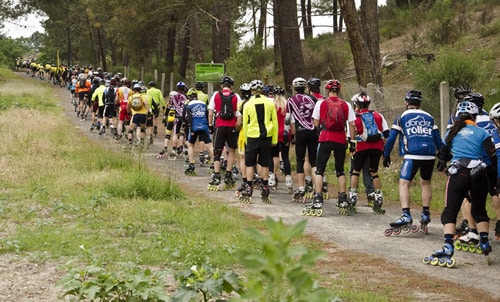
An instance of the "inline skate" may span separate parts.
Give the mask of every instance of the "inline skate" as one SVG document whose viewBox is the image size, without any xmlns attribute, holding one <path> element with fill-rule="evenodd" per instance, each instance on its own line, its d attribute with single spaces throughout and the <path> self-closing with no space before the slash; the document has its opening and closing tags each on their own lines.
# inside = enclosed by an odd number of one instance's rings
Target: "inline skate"
<svg viewBox="0 0 500 302">
<path fill-rule="evenodd" d="M 429 264 L 435 266 L 451 268 L 455 266 L 456 262 L 452 257 L 453 257 L 454 251 L 453 245 L 446 243 L 441 249 L 434 251 L 431 255 L 424 257 L 423 262 L 425 264 Z"/>
<path fill-rule="evenodd" d="M 304 203 L 305 201 L 305 191 L 297 190 L 296 190 L 293 195 L 293 202 L 300 203 Z"/>
<path fill-rule="evenodd" d="M 494 235 L 496 240 L 500 240 L 500 220 L 497 220 L 496 223 L 495 227 L 495 231 Z"/>
<path fill-rule="evenodd" d="M 162 159 L 166 157 L 168 152 L 166 147 L 164 150 L 160 151 L 158 155 L 157 154 L 157 159 Z"/>
<path fill-rule="evenodd" d="M 276 192 L 277 186 L 276 177 L 274 173 L 273 172 L 269 172 L 269 174 L 268 185 L 271 192 Z"/>
<path fill-rule="evenodd" d="M 253 188 L 257 189 L 258 191 L 261 187 L 262 183 L 262 178 L 256 173 L 254 173 L 253 184 Z"/>
<path fill-rule="evenodd" d="M 234 165 L 233 164 L 232 172 L 233 178 L 235 181 L 239 180 L 239 172 L 238 168 Z"/>
<path fill-rule="evenodd" d="M 397 236 L 401 234 L 401 233 L 406 234 L 410 233 L 410 230 L 413 234 L 414 233 L 418 232 L 418 227 L 413 225 L 412 226 L 413 220 L 409 213 L 402 213 L 400 217 L 394 222 L 390 223 L 390 228 L 386 229 L 384 233 L 385 236 L 389 236 L 393 235 Z"/>
<path fill-rule="evenodd" d="M 204 163 L 205 165 L 206 160 L 205 151 L 204 153 L 203 151 L 199 153 L 199 157 L 200 167 L 203 167 Z"/>
<path fill-rule="evenodd" d="M 252 203 L 253 187 L 249 185 L 247 183 L 243 185 L 245 186 L 244 190 L 241 193 L 239 197 L 239 200 L 240 202 L 249 204 Z"/>
<path fill-rule="evenodd" d="M 241 196 L 243 191 L 245 190 L 246 186 L 246 182 L 243 182 L 236 190 L 235 196 L 238 197 L 240 197 Z"/>
<path fill-rule="evenodd" d="M 312 199 L 314 195 L 314 191 L 313 184 L 312 180 L 305 179 L 305 198 Z"/>
<path fill-rule="evenodd" d="M 195 167 L 193 163 L 190 163 L 185 171 L 185 175 L 188 176 L 196 176 Z"/>
<path fill-rule="evenodd" d="M 293 192 L 293 181 L 291 175 L 286 175 L 285 178 L 285 182 L 288 190 L 288 194 L 292 194 Z"/>
<path fill-rule="evenodd" d="M 322 193 L 323 199 L 329 199 L 328 184 L 327 182 L 323 182 L 322 189 Z"/>
<path fill-rule="evenodd" d="M 168 160 L 170 160 L 175 161 L 177 158 L 177 151 L 176 153 L 175 149 L 174 147 L 169 155 Z"/>
<path fill-rule="evenodd" d="M 380 190 L 376 190 L 374 193 L 374 200 L 373 211 L 375 214 L 379 214 L 381 215 L 385 214 L 385 210 L 383 208 L 382 210 L 383 202 L 383 196 L 381 191 Z"/>
<path fill-rule="evenodd" d="M 339 192 L 338 195 L 337 208 L 338 214 L 343 215 L 343 216 L 348 215 L 348 209 L 349 205 L 348 198 L 347 194 L 344 192 Z"/>
<path fill-rule="evenodd" d="M 489 257 L 489 255 L 492 250 L 492 248 L 488 241 L 479 244 L 478 249 L 482 251 L 482 252 L 485 256 L 486 261 L 487 265 L 491 265 L 490 255 Z"/>
<path fill-rule="evenodd" d="M 224 183 L 223 190 L 231 190 L 235 188 L 236 186 L 236 184 L 232 177 L 232 173 L 227 171 L 226 172 L 224 179 Z"/>
<path fill-rule="evenodd" d="M 467 234 L 460 237 L 455 242 L 454 246 L 457 250 L 461 250 L 467 252 L 476 253 L 474 252 L 481 253 L 483 252 L 479 246 L 479 235 L 476 233 L 469 231 Z"/>
<path fill-rule="evenodd" d="M 375 192 L 371 192 L 367 194 L 367 206 L 373 208 L 375 197 Z"/>
<path fill-rule="evenodd" d="M 219 173 L 213 173 L 211 177 L 211 180 L 208 185 L 207 189 L 210 191 L 219 191 L 219 187 L 221 182 L 221 177 Z"/>
<path fill-rule="evenodd" d="M 459 237 L 467 235 L 467 233 L 470 231 L 467 219 L 462 219 L 461 223 L 457 226 L 456 227 L 456 233 L 454 237 L 454 239 L 458 239 Z"/>
<path fill-rule="evenodd" d="M 270 194 L 270 189 L 268 185 L 262 184 L 261 189 L 261 198 L 262 202 L 263 202 L 267 204 L 271 204 L 271 200 L 269 196 Z"/>
<path fill-rule="evenodd" d="M 206 172 L 208 173 L 206 174 L 213 174 L 214 172 L 214 165 L 212 162 L 209 167 Z"/>
<path fill-rule="evenodd" d="M 349 192 L 348 207 L 348 212 L 353 214 L 357 212 L 356 203 L 357 205 L 357 194 L 356 189 L 352 189 L 352 187 Z"/>
<path fill-rule="evenodd" d="M 302 215 L 307 216 L 317 216 L 319 217 L 323 215 L 322 204 L 323 206 L 323 199 L 322 194 L 315 193 L 312 201 L 306 204 L 302 210 Z"/>
<path fill-rule="evenodd" d="M 419 230 L 421 232 L 425 235 L 428 234 L 428 224 L 429 224 L 431 220 L 430 217 L 430 213 L 426 212 L 422 212 L 421 215 Z"/>
</svg>

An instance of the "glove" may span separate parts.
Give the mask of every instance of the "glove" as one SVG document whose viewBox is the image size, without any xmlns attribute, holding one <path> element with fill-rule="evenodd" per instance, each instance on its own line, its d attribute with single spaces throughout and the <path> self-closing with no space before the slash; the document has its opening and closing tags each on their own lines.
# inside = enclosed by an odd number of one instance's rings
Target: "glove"
<svg viewBox="0 0 500 302">
<path fill-rule="evenodd" d="M 436 167 L 439 172 L 441 172 L 445 171 L 446 167 L 446 162 L 439 160 L 437 164 L 437 167 Z"/>
<path fill-rule="evenodd" d="M 349 143 L 349 152 L 351 153 L 355 153 L 356 151 L 356 142 L 351 140 Z"/>
<path fill-rule="evenodd" d="M 209 131 L 209 134 L 213 134 L 214 132 L 214 126 L 213 125 L 209 125 L 208 127 Z"/>
<path fill-rule="evenodd" d="M 384 157 L 383 162 L 383 166 L 387 168 L 390 166 L 391 162 L 391 160 L 389 156 L 388 157 Z"/>
</svg>

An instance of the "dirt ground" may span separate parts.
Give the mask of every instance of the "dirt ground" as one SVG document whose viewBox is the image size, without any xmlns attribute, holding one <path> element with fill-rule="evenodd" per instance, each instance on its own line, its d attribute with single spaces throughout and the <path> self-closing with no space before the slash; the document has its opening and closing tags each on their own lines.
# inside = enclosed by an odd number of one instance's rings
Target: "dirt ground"
<svg viewBox="0 0 500 302">
<path fill-rule="evenodd" d="M 259 220 L 267 215 L 291 224 L 304 219 L 308 220 L 306 231 L 308 236 L 305 240 L 317 240 L 329 255 L 318 263 L 317 268 L 325 280 L 323 285 L 327 286 L 336 279 L 335 286 L 345 284 L 345 289 L 352 291 L 372 291 L 386 296 L 388 301 L 470 301 L 474 300 L 489 301 L 500 301 L 500 257 L 497 251 L 500 247 L 500 241 L 492 241 L 493 251 L 491 255 L 492 264 L 487 266 L 483 255 L 457 251 L 455 257 L 457 264 L 455 268 L 449 269 L 422 264 L 422 258 L 443 245 L 442 231 L 438 216 L 440 209 L 432 209 L 433 215 L 428 234 L 424 236 L 412 234 L 388 237 L 384 236 L 384 231 L 388 226 L 400 213 L 399 207 L 387 208 L 386 215 L 374 215 L 363 199 L 359 203 L 358 213 L 350 216 L 340 216 L 335 209 L 336 188 L 330 186 L 330 196 L 335 197 L 325 201 L 323 217 L 305 217 L 300 214 L 304 204 L 291 203 L 291 196 L 285 192 L 283 175 L 279 176 L 281 182 L 276 193 L 271 194 L 272 204 L 265 204 L 260 201 L 259 190 L 254 193 L 253 204 L 240 204 L 233 191 L 227 192 L 208 192 L 206 188 L 210 177 L 203 168 L 197 167 L 198 176 L 192 177 L 184 176 L 183 161 L 156 160 L 156 156 L 163 146 L 163 140 L 160 135 L 145 153 L 148 164 L 151 168 L 166 176 L 171 177 L 191 196 L 205 196 L 208 202 L 222 202 L 240 209 Z M 4 254 L 0 259 L 0 301 L 59 301 L 60 289 L 54 284 L 65 273 L 58 270 L 59 263 L 48 262 L 36 264 L 18 255 Z M 121 153 L 123 144 L 112 141 L 110 137 L 99 138 L 96 132 L 89 132 L 90 121 L 80 122 L 69 103 L 67 90 L 54 87 L 54 95 L 60 99 L 63 111 L 67 116 L 84 135 L 88 135 L 104 146 Z M 413 212 L 418 216 L 421 210 L 414 208 Z M 343 280 L 351 282 L 337 282 Z"/>
</svg>

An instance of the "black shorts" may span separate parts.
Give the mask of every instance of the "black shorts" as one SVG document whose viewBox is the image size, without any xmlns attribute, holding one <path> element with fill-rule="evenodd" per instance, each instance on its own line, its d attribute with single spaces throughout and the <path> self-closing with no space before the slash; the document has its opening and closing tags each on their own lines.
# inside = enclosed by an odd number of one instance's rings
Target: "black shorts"
<svg viewBox="0 0 500 302">
<path fill-rule="evenodd" d="M 103 115 L 104 116 L 108 118 L 115 118 L 117 116 L 114 104 L 107 104 L 109 105 L 105 105 Z"/>
<path fill-rule="evenodd" d="M 364 164 L 368 159 L 370 164 L 369 167 L 369 171 L 372 172 L 377 172 L 379 164 L 380 158 L 382 155 L 382 151 L 378 149 L 366 149 L 368 150 L 363 150 L 355 153 L 354 155 L 353 162 L 353 169 L 357 171 L 362 171 Z"/>
<path fill-rule="evenodd" d="M 83 101 L 86 98 L 88 101 L 88 97 L 89 93 L 87 92 L 80 92 L 78 93 L 79 101 Z"/>
<path fill-rule="evenodd" d="M 138 113 L 139 114 L 134 114 L 132 117 L 131 124 L 133 124 L 141 126 L 146 124 L 147 116 L 146 114 L 142 114 Z"/>
<path fill-rule="evenodd" d="M 235 127 L 229 127 L 224 126 L 220 127 L 217 127 L 214 134 L 214 149 L 222 150 L 225 146 L 227 142 L 228 147 L 232 149 L 236 149 L 237 147 L 237 143 L 238 135 L 236 131 Z"/>
<path fill-rule="evenodd" d="M 208 132 L 208 131 L 201 130 L 199 131 L 193 132 L 189 132 L 188 135 L 188 142 L 191 144 L 195 144 L 196 140 L 198 140 L 205 143 L 206 144 L 213 142 L 212 141 Z"/>
<path fill-rule="evenodd" d="M 103 116 L 104 111 L 105 107 L 106 106 L 99 106 L 98 109 L 97 114 L 98 118 L 102 118 Z"/>
<path fill-rule="evenodd" d="M 263 167 L 268 167 L 270 161 L 272 157 L 272 137 L 268 137 L 266 138 L 247 138 L 247 143 L 245 147 L 245 166 L 250 167 L 255 166 L 257 163 Z"/>
</svg>

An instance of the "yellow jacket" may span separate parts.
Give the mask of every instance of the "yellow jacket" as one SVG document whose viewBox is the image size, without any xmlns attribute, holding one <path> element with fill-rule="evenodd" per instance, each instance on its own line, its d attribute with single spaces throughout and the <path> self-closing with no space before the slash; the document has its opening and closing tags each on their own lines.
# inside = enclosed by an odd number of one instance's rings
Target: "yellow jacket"
<svg viewBox="0 0 500 302">
<path fill-rule="evenodd" d="M 261 138 L 272 137 L 272 144 L 275 145 L 278 141 L 278 126 L 277 113 L 273 102 L 265 96 L 261 95 L 257 95 L 251 97 L 245 104 L 243 107 L 243 119 L 242 130 L 245 138 Z"/>
</svg>

